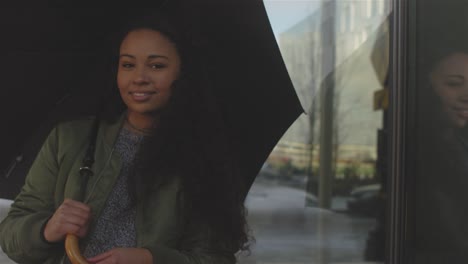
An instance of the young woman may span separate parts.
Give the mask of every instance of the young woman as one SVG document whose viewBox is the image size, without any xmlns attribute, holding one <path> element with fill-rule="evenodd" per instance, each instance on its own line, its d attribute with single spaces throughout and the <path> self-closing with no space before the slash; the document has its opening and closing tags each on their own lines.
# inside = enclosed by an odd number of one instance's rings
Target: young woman
<svg viewBox="0 0 468 264">
<path fill-rule="evenodd" d="M 12 259 L 21 263 L 68 263 L 63 244 L 66 234 L 74 234 L 81 238 L 81 250 L 90 263 L 217 263 L 236 263 L 235 252 L 247 249 L 248 240 L 243 203 L 246 190 L 242 178 L 236 174 L 236 153 L 225 137 L 226 127 L 205 79 L 201 61 L 177 27 L 161 15 L 156 18 L 143 20 L 128 28 L 120 44 L 117 69 L 117 86 L 125 111 L 112 111 L 100 120 L 94 155 L 93 175 L 82 191 L 79 170 L 89 144 L 89 132 L 96 118 L 91 118 L 61 123 L 51 132 L 31 168 L 22 191 L 15 200 L 8 215 L 0 225 L 0 240 L 3 251 Z M 77 199 L 83 191 L 85 195 L 84 201 Z"/>
</svg>

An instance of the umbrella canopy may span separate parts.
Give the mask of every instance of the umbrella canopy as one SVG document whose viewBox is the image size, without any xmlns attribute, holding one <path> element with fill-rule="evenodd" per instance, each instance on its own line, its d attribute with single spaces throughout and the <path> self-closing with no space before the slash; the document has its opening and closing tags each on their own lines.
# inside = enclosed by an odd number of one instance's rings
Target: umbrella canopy
<svg viewBox="0 0 468 264">
<path fill-rule="evenodd" d="M 15 183 L 17 188 L 21 185 L 25 174 L 45 136 L 58 118 L 69 115 L 93 113 L 98 100 L 92 95 L 98 85 L 104 85 L 107 80 L 103 78 L 106 62 L 101 55 L 108 52 L 110 36 L 124 24 L 148 9 L 115 8 L 111 10 L 83 8 L 65 9 L 48 8 L 39 10 L 7 9 L 0 10 L 0 29 L 5 39 L 0 46 L 3 50 L 6 62 L 0 65 L 4 89 L 1 99 L 3 126 L 0 136 L 2 148 L 0 152 L 0 169 L 8 170 L 16 156 L 23 153 L 23 160 L 9 176 L 9 181 Z M 205 40 L 199 47 L 207 66 L 215 94 L 222 106 L 229 127 L 230 137 L 242 153 L 240 162 L 242 174 L 252 183 L 261 166 L 278 140 L 297 117 L 303 112 L 288 75 L 268 20 L 262 1 L 238 0 L 234 1 L 218 0 L 214 1 L 174 1 L 162 3 L 182 12 L 193 22 L 192 30 Z M 0 197 L 11 198 L 11 194 L 0 193 Z"/>
</svg>

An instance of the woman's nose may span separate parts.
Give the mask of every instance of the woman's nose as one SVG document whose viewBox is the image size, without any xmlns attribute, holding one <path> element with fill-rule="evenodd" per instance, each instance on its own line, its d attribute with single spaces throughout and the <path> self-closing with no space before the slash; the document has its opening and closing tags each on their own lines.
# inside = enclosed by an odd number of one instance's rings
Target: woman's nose
<svg viewBox="0 0 468 264">
<path fill-rule="evenodd" d="M 460 92 L 458 96 L 458 100 L 463 103 L 468 104 L 468 85 L 464 85 L 462 90 L 460 90 Z"/>
<path fill-rule="evenodd" d="M 150 79 L 148 74 L 146 70 L 144 69 L 138 69 L 135 71 L 135 75 L 133 81 L 133 82 L 138 85 L 146 84 L 150 82 Z"/>
<path fill-rule="evenodd" d="M 463 102 L 464 104 L 468 104 L 468 94 L 464 94 L 460 96 L 458 97 L 460 98 L 458 98 L 460 102 Z"/>
</svg>

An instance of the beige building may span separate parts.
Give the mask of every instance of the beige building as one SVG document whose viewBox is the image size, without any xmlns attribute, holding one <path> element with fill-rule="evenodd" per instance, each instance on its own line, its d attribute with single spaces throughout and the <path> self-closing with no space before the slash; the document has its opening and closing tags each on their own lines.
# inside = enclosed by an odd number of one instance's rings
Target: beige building
<svg viewBox="0 0 468 264">
<path fill-rule="evenodd" d="M 390 9 L 390 0 L 336 0 L 335 13 L 330 1 L 300 22 L 279 35 L 279 44 L 286 65 L 294 85 L 307 115 L 302 115 L 284 136 L 272 154 L 272 158 L 284 156 L 288 156 L 301 165 L 307 164 L 308 160 L 307 149 L 314 148 L 314 158 L 318 159 L 320 118 L 320 87 L 327 88 L 323 81 L 334 76 L 334 125 L 333 136 L 338 160 L 371 160 L 376 158 L 377 130 L 382 122 L 382 111 L 373 111 L 373 94 L 382 87 L 372 67 L 370 56 L 376 40 L 379 36 L 377 30 L 380 24 L 385 20 Z M 327 24 L 334 26 L 334 31 L 325 32 Z"/>
</svg>

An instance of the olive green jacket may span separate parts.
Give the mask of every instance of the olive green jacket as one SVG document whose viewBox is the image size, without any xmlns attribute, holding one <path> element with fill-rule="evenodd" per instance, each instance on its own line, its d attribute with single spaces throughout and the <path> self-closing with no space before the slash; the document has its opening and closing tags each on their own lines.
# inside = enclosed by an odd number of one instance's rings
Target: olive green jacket
<svg viewBox="0 0 468 264">
<path fill-rule="evenodd" d="M 8 215 L 0 225 L 0 243 L 3 250 L 10 258 L 19 263 L 60 263 L 64 255 L 63 243 L 50 244 L 45 241 L 42 234 L 45 224 L 65 198 L 76 199 L 79 195 L 80 178 L 79 169 L 89 143 L 89 136 L 93 118 L 61 123 L 52 130 L 39 153 L 29 172 L 24 186 L 12 205 Z M 137 247 L 150 249 L 155 264 L 187 264 L 195 263 L 206 264 L 211 263 L 216 264 L 235 263 L 234 251 L 230 250 L 222 250 L 207 246 L 204 229 L 200 227 L 198 232 L 191 236 L 191 240 L 196 241 L 191 248 L 179 248 L 182 237 L 179 217 L 181 216 L 178 195 L 179 185 L 176 178 L 170 183 L 153 189 L 147 201 L 137 205 L 136 229 L 137 233 Z M 115 123 L 101 122 L 99 129 L 95 154 L 95 162 L 93 166 L 94 175 L 89 179 L 85 194 L 85 201 L 90 206 L 93 217 L 89 228 L 91 232 L 105 204 L 108 196 L 119 174 L 121 166 L 120 156 L 114 151 L 114 145 L 125 118 L 121 117 L 119 121 Z"/>
</svg>

